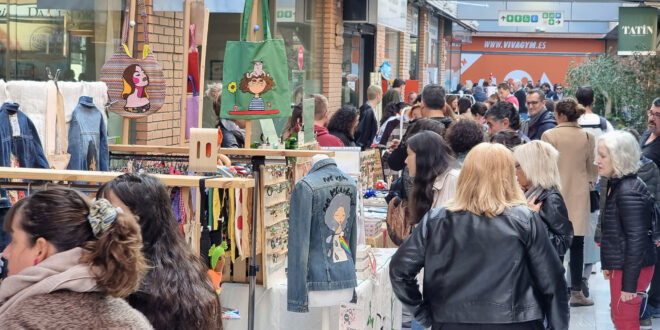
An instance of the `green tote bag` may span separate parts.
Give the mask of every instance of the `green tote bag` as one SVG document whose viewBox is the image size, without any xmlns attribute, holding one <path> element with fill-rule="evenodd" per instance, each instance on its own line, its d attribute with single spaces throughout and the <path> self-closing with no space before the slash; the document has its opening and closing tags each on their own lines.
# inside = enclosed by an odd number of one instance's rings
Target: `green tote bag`
<svg viewBox="0 0 660 330">
<path fill-rule="evenodd" d="M 287 70 L 288 68 L 284 42 L 280 39 L 272 39 L 269 23 L 268 0 L 262 0 L 262 28 L 264 35 L 264 41 L 252 42 L 247 41 L 248 23 L 253 4 L 253 0 L 246 0 L 243 16 L 241 34 L 241 41 L 228 41 L 226 47 L 223 68 L 223 90 L 220 117 L 232 119 L 264 119 L 286 117 L 291 117 L 291 102 Z"/>
</svg>

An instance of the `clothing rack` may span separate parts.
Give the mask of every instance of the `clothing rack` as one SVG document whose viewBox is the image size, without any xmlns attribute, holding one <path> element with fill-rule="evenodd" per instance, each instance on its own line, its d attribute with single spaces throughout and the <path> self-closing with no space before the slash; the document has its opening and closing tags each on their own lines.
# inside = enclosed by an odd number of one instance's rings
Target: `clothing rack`
<svg viewBox="0 0 660 330">
<path fill-rule="evenodd" d="M 189 162 L 189 156 L 179 155 L 165 155 L 143 154 L 138 154 L 122 153 L 110 152 L 110 160 L 133 160 L 154 161 Z"/>
<path fill-rule="evenodd" d="M 264 206 L 262 202 L 264 199 L 264 190 L 263 173 L 265 170 L 266 157 L 312 157 L 319 154 L 323 154 L 332 157 L 335 155 L 334 151 L 318 150 L 298 150 L 276 149 L 251 149 L 229 148 L 218 148 L 219 154 L 230 155 L 247 156 L 251 158 L 253 173 L 254 177 L 253 181 L 255 189 L 253 200 L 252 235 L 252 254 L 248 268 L 249 286 L 249 298 L 248 311 L 249 325 L 248 329 L 253 330 L 254 328 L 255 295 L 257 274 L 260 268 L 257 264 L 257 227 L 259 223 L 259 219 L 263 219 L 263 214 Z M 148 154 L 174 154 L 185 155 L 189 154 L 189 147 L 183 147 L 156 146 L 140 145 L 110 145 L 108 149 L 112 152 L 120 152 Z"/>
<path fill-rule="evenodd" d="M 0 167 L 0 179 L 14 179 L 65 182 L 85 182 L 97 184 L 108 182 L 119 176 L 125 174 L 120 172 L 75 171 L 71 170 L 58 170 L 44 169 Z M 241 178 L 227 178 L 181 175 L 172 175 L 154 174 L 153 176 L 157 178 L 164 184 L 168 186 L 185 187 L 196 189 L 197 196 L 202 196 L 200 189 L 200 182 L 203 182 L 206 187 L 211 188 L 236 188 L 243 189 L 254 188 L 254 180 Z M 195 253 L 200 254 L 201 219 L 199 210 L 201 210 L 201 198 L 196 199 L 194 226 L 195 226 L 192 247 Z M 18 184 L 11 182 L 6 182 L 1 185 Z"/>
</svg>

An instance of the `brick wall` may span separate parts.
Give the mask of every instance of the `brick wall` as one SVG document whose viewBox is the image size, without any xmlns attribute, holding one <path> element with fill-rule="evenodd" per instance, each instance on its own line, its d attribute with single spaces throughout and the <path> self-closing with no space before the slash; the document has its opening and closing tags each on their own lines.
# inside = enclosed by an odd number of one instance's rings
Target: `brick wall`
<svg viewBox="0 0 660 330">
<path fill-rule="evenodd" d="M 158 112 L 145 118 L 137 119 L 135 123 L 136 137 L 136 144 L 163 145 L 177 145 L 180 141 L 180 129 L 181 109 L 180 105 L 181 95 L 181 81 L 184 70 L 183 65 L 184 48 L 183 43 L 183 12 L 153 12 L 153 0 L 146 0 L 149 38 L 151 49 L 163 69 L 167 88 L 165 103 Z M 141 50 L 144 44 L 143 29 L 139 12 L 136 18 L 137 24 L 136 45 L 134 49 Z"/>
<path fill-rule="evenodd" d="M 375 55 L 374 72 L 378 72 L 380 65 L 382 65 L 385 59 L 385 48 L 386 30 L 385 26 L 379 24 L 377 26 L 375 38 L 375 48 L 374 46 L 375 51 Z M 368 80 L 368 77 L 364 78 Z"/>
<path fill-rule="evenodd" d="M 429 37 L 428 27 L 429 25 L 428 10 L 423 7 L 420 11 L 420 20 L 418 46 L 419 68 L 419 94 L 427 83 L 428 85 L 427 66 L 427 57 Z"/>
<path fill-rule="evenodd" d="M 322 43 L 322 57 L 321 64 L 322 78 L 321 82 L 322 88 L 322 94 L 328 98 L 329 104 L 329 108 L 332 112 L 341 106 L 342 72 L 341 66 L 343 51 L 343 45 L 338 43 L 338 39 L 343 41 L 343 33 L 337 34 L 338 26 L 343 28 L 343 13 L 341 4 L 344 2 L 340 0 L 320 0 L 318 3 L 321 16 L 322 28 L 322 37 L 318 43 Z"/>
</svg>

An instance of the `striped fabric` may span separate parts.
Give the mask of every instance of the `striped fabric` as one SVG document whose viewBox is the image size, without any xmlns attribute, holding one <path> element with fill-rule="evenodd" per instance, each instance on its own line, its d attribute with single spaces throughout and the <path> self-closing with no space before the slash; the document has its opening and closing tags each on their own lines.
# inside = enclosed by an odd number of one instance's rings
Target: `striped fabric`
<svg viewBox="0 0 660 330">
<path fill-rule="evenodd" d="M 110 104 L 109 109 L 119 115 L 130 118 L 139 118 L 147 116 L 154 113 L 160 109 L 165 101 L 166 85 L 163 72 L 155 57 L 149 48 L 146 10 L 144 4 L 144 0 L 137 0 L 140 7 L 143 25 L 145 45 L 141 57 L 136 59 L 129 55 L 125 46 L 127 38 L 128 22 L 128 5 L 125 12 L 124 29 L 122 43 L 112 56 L 103 66 L 100 75 L 100 80 L 107 84 Z M 144 89 L 140 96 L 142 101 L 145 97 L 149 100 L 147 104 L 139 104 L 139 106 L 131 106 L 127 107 L 127 99 L 122 96 L 125 89 L 133 93 L 136 89 L 127 83 L 123 77 L 127 68 L 134 64 L 140 66 L 148 78 L 148 85 Z"/>
</svg>

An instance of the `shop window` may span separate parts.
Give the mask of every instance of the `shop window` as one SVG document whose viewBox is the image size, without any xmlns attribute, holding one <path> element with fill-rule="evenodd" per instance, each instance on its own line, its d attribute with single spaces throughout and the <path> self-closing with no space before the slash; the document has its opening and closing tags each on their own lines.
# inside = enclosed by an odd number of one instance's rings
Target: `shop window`
<svg viewBox="0 0 660 330">
<path fill-rule="evenodd" d="M 394 30 L 386 29 L 385 44 L 384 59 L 388 61 L 391 65 L 391 70 L 392 74 L 391 79 L 398 78 L 399 76 L 399 60 L 400 38 L 400 32 Z"/>
<path fill-rule="evenodd" d="M 361 39 L 360 35 L 344 34 L 344 41 L 342 61 L 342 92 L 341 97 L 343 105 L 349 104 L 358 107 L 359 105 L 360 81 L 360 45 Z"/>
<path fill-rule="evenodd" d="M 428 75 L 428 83 L 433 84 L 438 84 L 438 67 L 440 52 L 439 36 L 439 32 L 438 17 L 431 17 L 429 24 L 429 49 L 427 61 L 428 65 L 427 73 Z"/>
<path fill-rule="evenodd" d="M 54 74 L 57 69 L 61 69 L 60 80 L 69 81 L 94 81 L 98 80 L 101 67 L 119 46 L 123 13 L 121 0 L 56 1 L 48 0 L 19 1 L 15 0 L 0 0 L 0 78 L 6 80 L 48 80 L 46 72 L 48 67 Z"/>
<path fill-rule="evenodd" d="M 412 80 L 417 80 L 418 78 L 418 37 L 415 37 L 411 36 L 410 39 L 410 58 L 409 79 Z"/>
<path fill-rule="evenodd" d="M 320 47 L 318 43 L 322 41 L 319 37 L 321 20 L 317 18 L 317 0 L 279 0 L 276 4 L 275 17 L 276 25 L 274 38 L 284 39 L 285 47 L 287 53 L 290 88 L 292 95 L 292 104 L 299 104 L 303 98 L 310 94 L 321 92 L 320 73 Z M 299 53 L 302 46 L 302 70 L 300 70 Z"/>
</svg>

